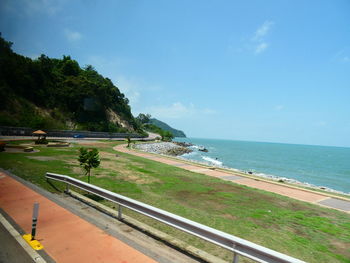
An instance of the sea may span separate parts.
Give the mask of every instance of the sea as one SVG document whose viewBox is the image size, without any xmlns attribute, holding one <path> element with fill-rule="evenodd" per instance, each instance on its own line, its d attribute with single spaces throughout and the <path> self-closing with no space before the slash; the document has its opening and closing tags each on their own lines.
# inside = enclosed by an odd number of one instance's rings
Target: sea
<svg viewBox="0 0 350 263">
<path fill-rule="evenodd" d="M 260 176 L 277 180 L 284 179 L 292 183 L 300 183 L 309 186 L 347 194 L 350 194 L 350 148 L 346 147 L 318 146 L 277 143 L 257 142 L 229 140 L 190 138 L 175 138 L 175 141 L 191 143 L 193 152 L 188 154 L 182 155 L 181 158 L 214 166 L 233 169 Z M 205 148 L 208 152 L 199 151 Z"/>
</svg>

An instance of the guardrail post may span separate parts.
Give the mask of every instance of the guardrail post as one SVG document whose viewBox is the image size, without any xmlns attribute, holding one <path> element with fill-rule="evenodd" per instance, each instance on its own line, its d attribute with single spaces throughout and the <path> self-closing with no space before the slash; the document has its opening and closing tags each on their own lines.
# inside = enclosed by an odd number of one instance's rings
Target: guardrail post
<svg viewBox="0 0 350 263">
<path fill-rule="evenodd" d="M 233 263 L 238 263 L 239 261 L 239 254 L 234 251 L 233 258 Z M 236 245 L 235 243 L 233 246 L 233 249 L 235 249 Z"/>
<path fill-rule="evenodd" d="M 69 186 L 68 182 L 66 182 L 66 186 L 65 193 L 67 193 L 68 195 L 69 191 Z"/>
<path fill-rule="evenodd" d="M 118 219 L 121 220 L 122 218 L 122 207 L 119 203 L 118 210 Z"/>
<path fill-rule="evenodd" d="M 233 263 L 238 263 L 239 261 L 239 255 L 238 254 L 234 252 Z"/>
</svg>

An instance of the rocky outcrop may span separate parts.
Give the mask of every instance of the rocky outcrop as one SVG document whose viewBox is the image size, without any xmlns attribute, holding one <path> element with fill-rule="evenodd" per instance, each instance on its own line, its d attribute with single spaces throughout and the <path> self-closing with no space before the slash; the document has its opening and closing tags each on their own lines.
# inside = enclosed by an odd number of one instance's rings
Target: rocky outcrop
<svg viewBox="0 0 350 263">
<path fill-rule="evenodd" d="M 172 142 L 179 146 L 186 147 L 190 147 L 194 145 L 192 143 L 182 142 Z"/>
<path fill-rule="evenodd" d="M 172 148 L 167 151 L 166 150 L 166 155 L 177 156 L 179 156 L 187 153 L 191 153 L 192 151 L 191 149 L 184 147 L 183 147 L 179 146 L 181 147 L 176 147 Z"/>
<path fill-rule="evenodd" d="M 107 109 L 106 113 L 107 115 L 108 120 L 111 122 L 129 130 L 130 131 L 134 131 L 134 128 L 126 121 L 121 118 L 117 113 L 110 109 Z"/>
</svg>

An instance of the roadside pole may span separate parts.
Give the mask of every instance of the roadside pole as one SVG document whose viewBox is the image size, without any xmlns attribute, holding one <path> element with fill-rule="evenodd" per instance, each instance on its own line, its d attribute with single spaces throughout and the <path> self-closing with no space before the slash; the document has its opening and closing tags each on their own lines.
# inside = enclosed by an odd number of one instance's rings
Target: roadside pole
<svg viewBox="0 0 350 263">
<path fill-rule="evenodd" d="M 35 239 L 37 223 L 38 219 L 39 209 L 39 203 L 35 202 L 33 207 L 32 222 L 32 229 L 31 234 L 27 234 L 23 235 L 23 237 L 28 244 L 34 249 L 36 250 L 40 250 L 44 248 L 43 247 L 41 243 L 37 240 Z"/>
</svg>

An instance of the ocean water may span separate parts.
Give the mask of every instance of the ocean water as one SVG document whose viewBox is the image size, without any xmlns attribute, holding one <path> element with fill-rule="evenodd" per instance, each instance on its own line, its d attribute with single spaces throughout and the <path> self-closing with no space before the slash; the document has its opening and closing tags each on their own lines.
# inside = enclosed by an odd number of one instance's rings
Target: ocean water
<svg viewBox="0 0 350 263">
<path fill-rule="evenodd" d="M 183 155 L 182 158 L 204 163 L 216 166 L 220 166 L 237 169 L 243 171 L 250 171 L 256 174 L 287 178 L 320 187 L 325 187 L 346 193 L 350 193 L 350 148 L 341 147 L 319 146 L 302 145 L 275 143 L 256 142 L 225 140 L 187 138 L 176 138 L 176 141 L 189 142 L 194 144 L 192 153 Z M 201 147 L 205 147 L 208 151 L 207 153 L 197 150 Z"/>
</svg>

